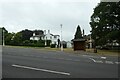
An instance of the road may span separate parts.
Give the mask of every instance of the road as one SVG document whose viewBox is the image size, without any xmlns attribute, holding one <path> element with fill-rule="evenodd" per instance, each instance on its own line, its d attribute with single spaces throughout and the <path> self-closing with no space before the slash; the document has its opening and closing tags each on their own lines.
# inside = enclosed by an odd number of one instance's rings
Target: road
<svg viewBox="0 0 120 80">
<path fill-rule="evenodd" d="M 5 78 L 118 78 L 118 66 L 119 62 L 117 57 L 106 56 L 106 57 L 105 61 L 103 58 L 105 57 L 97 55 L 93 55 L 83 54 L 81 51 L 80 54 L 75 54 L 67 53 L 59 51 L 46 51 L 38 49 L 28 48 L 7 47 L 3 47 L 3 51 L 2 58 L 3 58 L 2 62 L 2 77 Z"/>
</svg>

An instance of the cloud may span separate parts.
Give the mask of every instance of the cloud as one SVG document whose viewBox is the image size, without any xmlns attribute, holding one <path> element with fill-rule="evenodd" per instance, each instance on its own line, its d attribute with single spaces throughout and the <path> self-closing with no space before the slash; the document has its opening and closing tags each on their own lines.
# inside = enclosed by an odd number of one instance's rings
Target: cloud
<svg viewBox="0 0 120 80">
<path fill-rule="evenodd" d="M 0 18 L 1 16 L 0 22 L 0 26 L 4 26 L 8 31 L 13 32 L 17 32 L 24 29 L 31 29 L 29 30 L 39 29 L 46 30 L 50 29 L 52 34 L 60 34 L 61 31 L 60 24 L 63 24 L 63 39 L 66 40 L 71 40 L 74 36 L 76 29 L 76 28 L 78 24 L 81 26 L 81 29 L 85 29 L 85 33 L 88 34 L 89 34 L 90 28 L 89 22 L 90 20 L 90 16 L 91 16 L 93 12 L 93 8 L 97 5 L 98 2 L 92 2 L 81 0 L 38 0 L 40 1 L 36 0 L 1 0 L 2 3 L 0 3 Z"/>
</svg>

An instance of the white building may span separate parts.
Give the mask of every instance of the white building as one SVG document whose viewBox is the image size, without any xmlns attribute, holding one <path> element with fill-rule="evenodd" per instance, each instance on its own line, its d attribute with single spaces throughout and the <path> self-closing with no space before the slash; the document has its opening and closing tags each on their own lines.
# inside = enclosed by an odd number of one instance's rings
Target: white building
<svg viewBox="0 0 120 80">
<path fill-rule="evenodd" d="M 72 42 L 71 41 L 67 41 L 67 48 L 72 48 Z"/>
<path fill-rule="evenodd" d="M 44 34 L 35 35 L 35 34 L 34 32 L 32 37 L 30 37 L 30 40 L 51 40 L 51 44 L 55 44 L 58 45 L 58 39 L 60 39 L 60 36 L 58 35 L 54 35 L 50 33 L 50 31 L 49 29 L 47 34 L 45 29 L 44 31 Z M 45 44 L 46 46 L 46 43 Z"/>
<path fill-rule="evenodd" d="M 35 34 L 34 32 L 32 37 L 30 37 L 30 40 L 38 40 L 36 41 L 40 40 L 44 40 L 44 36 L 46 35 L 42 34 L 36 35 Z"/>
</svg>

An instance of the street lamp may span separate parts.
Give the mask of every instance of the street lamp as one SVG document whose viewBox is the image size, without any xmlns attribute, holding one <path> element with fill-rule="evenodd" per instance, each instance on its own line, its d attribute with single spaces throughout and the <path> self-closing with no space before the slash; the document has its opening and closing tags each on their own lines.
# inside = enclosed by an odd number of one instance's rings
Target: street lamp
<svg viewBox="0 0 120 80">
<path fill-rule="evenodd" d="M 4 39 L 4 32 L 5 32 L 3 28 L 3 46 L 5 46 Z"/>
<path fill-rule="evenodd" d="M 92 49 L 92 42 L 91 33 L 90 36 L 90 49 Z"/>
<path fill-rule="evenodd" d="M 62 38 L 62 24 L 60 24 L 61 28 L 61 51 L 63 51 L 63 47 Z"/>
<path fill-rule="evenodd" d="M 44 30 L 44 33 L 45 37 L 44 35 L 45 43 L 45 47 L 47 45 L 46 40 L 47 40 L 46 37 L 46 30 Z"/>
</svg>

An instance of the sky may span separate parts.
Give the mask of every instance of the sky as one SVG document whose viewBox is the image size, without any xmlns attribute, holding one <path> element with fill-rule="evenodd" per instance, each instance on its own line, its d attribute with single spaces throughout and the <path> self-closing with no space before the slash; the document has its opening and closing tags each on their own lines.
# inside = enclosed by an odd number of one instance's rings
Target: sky
<svg viewBox="0 0 120 80">
<path fill-rule="evenodd" d="M 62 30 L 62 34 L 63 40 L 68 41 L 72 40 L 74 37 L 76 30 L 77 26 L 80 25 L 82 31 L 84 29 L 86 35 L 90 34 L 91 27 L 90 26 L 89 21 L 90 23 L 90 18 L 93 13 L 93 10 L 97 5 L 100 1 L 101 0 L 0 0 L 0 27 L 5 27 L 8 31 L 9 32 L 15 32 L 15 33 L 26 29 L 33 30 L 37 29 L 38 30 L 50 30 L 51 33 L 57 35 L 61 35 L 61 30 Z M 60 24 L 62 24 L 62 29 L 61 28 Z"/>
</svg>

